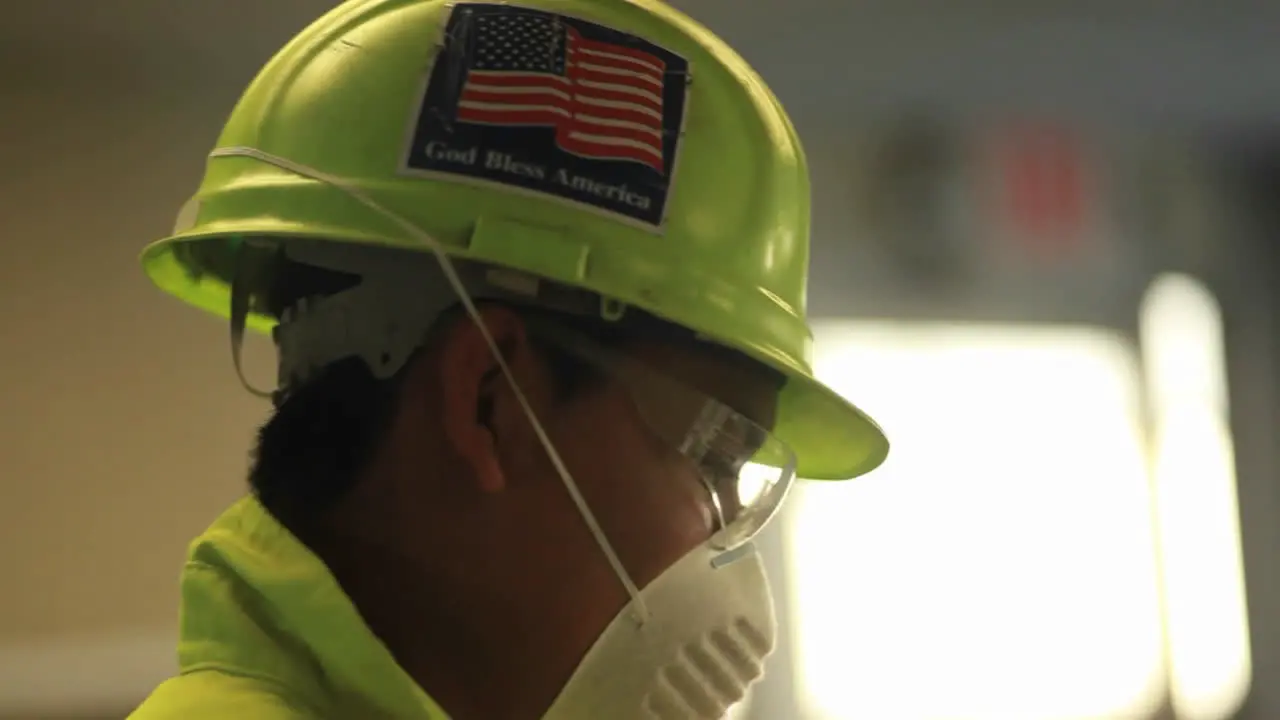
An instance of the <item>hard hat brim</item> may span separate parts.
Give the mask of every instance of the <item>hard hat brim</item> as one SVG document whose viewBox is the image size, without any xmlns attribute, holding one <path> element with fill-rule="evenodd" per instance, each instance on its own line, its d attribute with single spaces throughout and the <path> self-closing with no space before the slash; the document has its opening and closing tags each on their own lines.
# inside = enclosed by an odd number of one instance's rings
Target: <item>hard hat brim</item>
<svg viewBox="0 0 1280 720">
<path fill-rule="evenodd" d="M 844 480 L 856 478 L 874 470 L 884 462 L 889 452 L 889 442 L 884 432 L 872 418 L 832 389 L 806 373 L 793 372 L 781 398 L 775 434 L 795 451 L 798 462 L 797 472 L 800 478 L 816 480 Z"/>
</svg>

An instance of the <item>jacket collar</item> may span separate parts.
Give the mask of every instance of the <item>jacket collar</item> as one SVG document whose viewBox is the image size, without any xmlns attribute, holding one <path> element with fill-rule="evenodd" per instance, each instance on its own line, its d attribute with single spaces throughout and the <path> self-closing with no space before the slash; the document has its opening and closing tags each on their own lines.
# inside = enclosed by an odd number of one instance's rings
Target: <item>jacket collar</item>
<svg viewBox="0 0 1280 720">
<path fill-rule="evenodd" d="M 324 563 L 266 511 L 254 498 L 247 497 L 234 504 L 202 535 L 193 542 L 183 574 L 179 656 L 183 673 L 213 667 L 274 682 L 301 696 L 300 700 L 320 710 L 338 711 L 342 717 L 448 720 L 446 713 L 401 669 L 385 646 L 373 635 Z"/>
</svg>

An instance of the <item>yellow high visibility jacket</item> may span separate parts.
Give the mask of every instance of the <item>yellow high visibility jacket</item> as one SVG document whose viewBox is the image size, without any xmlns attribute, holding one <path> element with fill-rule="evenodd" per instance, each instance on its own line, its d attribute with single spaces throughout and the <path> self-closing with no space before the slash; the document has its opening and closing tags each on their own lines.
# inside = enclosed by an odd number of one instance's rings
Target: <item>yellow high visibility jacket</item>
<svg viewBox="0 0 1280 720">
<path fill-rule="evenodd" d="M 384 645 L 373 635 L 323 563 L 251 497 L 237 502 L 192 544 L 183 572 L 178 675 L 160 685 L 130 717 L 134 720 L 380 720 L 449 720 L 435 702 L 400 668 Z"/>
</svg>

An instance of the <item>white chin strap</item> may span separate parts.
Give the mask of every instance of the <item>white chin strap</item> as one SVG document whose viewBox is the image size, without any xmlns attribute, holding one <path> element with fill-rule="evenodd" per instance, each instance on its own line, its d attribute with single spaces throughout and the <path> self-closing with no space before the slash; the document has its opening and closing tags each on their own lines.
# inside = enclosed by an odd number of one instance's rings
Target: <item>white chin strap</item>
<svg viewBox="0 0 1280 720">
<path fill-rule="evenodd" d="M 435 238 L 411 222 L 375 202 L 357 187 L 341 178 L 251 147 L 229 147 L 215 150 L 209 157 L 242 157 L 251 158 L 338 189 L 374 212 L 397 225 L 431 251 L 454 294 L 478 328 L 569 494 L 610 565 L 628 593 L 639 624 L 649 620 L 649 613 L 640 593 L 609 542 L 518 383 L 478 310 L 462 278 L 445 250 Z M 413 308 L 424 304 L 423 295 L 392 290 L 393 296 L 373 296 L 381 290 L 372 287 L 376 283 L 361 283 L 360 287 L 340 293 L 317 304 L 315 308 L 299 307 L 294 312 L 319 311 L 321 305 L 333 306 L 338 328 L 319 328 L 284 339 L 284 343 L 316 343 L 308 348 L 311 365 L 318 365 L 324 354 L 350 356 L 355 347 L 377 349 L 372 362 L 362 354 L 375 376 L 394 374 L 421 341 L 426 328 L 404 327 L 371 329 L 357 320 L 356 308 L 376 298 L 380 302 L 406 303 L 390 306 Z M 238 268 L 233 284 L 231 333 L 236 370 L 246 388 L 257 396 L 270 397 L 274 395 L 253 388 L 245 381 L 241 365 L 240 353 L 248 310 L 248 297 L 241 284 L 247 282 Z M 354 346 L 348 333 L 392 332 L 392 345 L 373 343 Z M 339 270 L 356 273 L 362 268 L 344 264 Z M 414 287 L 413 283 L 389 283 L 392 288 Z M 282 375 L 298 374 L 282 366 Z M 424 294 L 420 276 L 416 288 Z M 282 345 L 282 353 L 292 349 Z M 433 319 L 437 313 L 423 315 Z M 299 368 L 301 375 L 309 368 Z M 372 288 L 361 293 L 364 286 Z"/>
</svg>

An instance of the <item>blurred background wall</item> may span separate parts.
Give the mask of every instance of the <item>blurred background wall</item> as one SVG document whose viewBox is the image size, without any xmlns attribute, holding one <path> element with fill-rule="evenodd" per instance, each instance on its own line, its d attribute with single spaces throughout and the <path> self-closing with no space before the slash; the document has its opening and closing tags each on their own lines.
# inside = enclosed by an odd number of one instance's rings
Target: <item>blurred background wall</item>
<svg viewBox="0 0 1280 720">
<path fill-rule="evenodd" d="M 1275 569 L 1280 498 L 1277 488 L 1276 234 L 1280 229 L 1280 6 L 1241 2 L 882 2 L 686 0 L 677 4 L 723 36 L 760 70 L 793 114 L 810 153 L 815 193 L 813 289 L 820 374 L 886 421 L 896 452 L 884 471 L 851 486 L 805 486 L 766 540 L 790 641 L 738 716 L 758 720 L 1083 720 L 1097 718 L 1280 718 L 1280 584 Z M 162 296 L 143 279 L 135 259 L 144 244 L 163 235 L 200 178 L 205 155 L 241 89 L 277 47 L 334 3 L 324 0 L 77 0 L 11 3 L 0 28 L 0 418 L 0 718 L 120 718 L 173 668 L 178 574 L 186 543 L 242 491 L 248 444 L 267 407 L 242 392 L 230 368 L 226 327 Z M 270 348 L 252 348 L 251 375 L 270 378 Z"/>
</svg>

